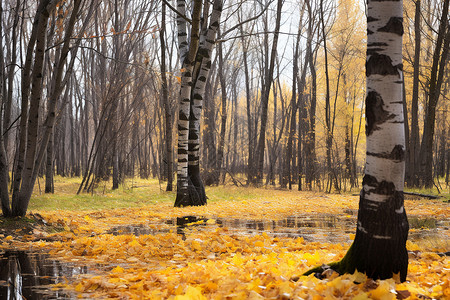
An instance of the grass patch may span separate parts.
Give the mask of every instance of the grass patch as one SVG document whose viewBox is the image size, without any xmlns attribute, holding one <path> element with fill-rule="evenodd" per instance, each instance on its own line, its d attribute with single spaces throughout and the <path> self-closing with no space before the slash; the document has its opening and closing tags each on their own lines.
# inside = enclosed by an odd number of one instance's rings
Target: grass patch
<svg viewBox="0 0 450 300">
<path fill-rule="evenodd" d="M 29 207 L 29 211 L 44 210 L 48 211 L 61 210 L 66 210 L 78 211 L 108 209 L 141 207 L 161 203 L 174 203 L 177 192 L 165 192 L 166 182 L 160 182 L 156 179 L 128 179 L 116 190 L 111 190 L 112 182 L 103 182 L 95 189 L 94 193 L 84 193 L 76 194 L 82 179 L 79 177 L 72 178 L 55 176 L 55 194 L 44 194 L 42 179 L 36 185 Z M 270 186 L 261 188 L 251 187 L 238 187 L 234 185 L 214 186 L 206 187 L 206 192 L 208 199 L 208 203 L 216 203 L 222 201 L 234 201 L 239 202 L 257 199 L 267 203 L 273 203 L 288 198 L 296 198 L 316 195 L 325 193 L 311 192 L 300 192 L 295 189 L 291 190 L 284 190 L 275 188 Z M 450 192 L 448 189 L 438 194 L 436 190 L 422 189 L 405 189 L 405 191 L 441 196 L 440 200 L 445 201 L 450 201 Z M 352 192 L 342 193 L 341 197 L 345 198 L 356 193 Z"/>
<path fill-rule="evenodd" d="M 163 185 L 159 185 L 158 180 L 151 179 L 149 180 L 133 179 L 127 180 L 116 190 L 111 190 L 112 182 L 107 182 L 103 183 L 92 193 L 80 193 L 78 196 L 76 193 L 81 182 L 81 178 L 67 178 L 55 176 L 55 194 L 44 194 L 37 184 L 29 205 L 29 210 L 75 210 L 75 211 L 123 208 L 138 207 L 157 203 L 174 201 L 175 197 L 175 192 L 166 192 Z"/>
</svg>

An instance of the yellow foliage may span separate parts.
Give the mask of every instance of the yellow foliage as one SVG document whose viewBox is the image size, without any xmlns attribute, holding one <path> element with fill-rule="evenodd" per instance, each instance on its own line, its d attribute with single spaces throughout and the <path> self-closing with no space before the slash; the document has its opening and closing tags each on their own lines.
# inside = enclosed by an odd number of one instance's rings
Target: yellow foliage
<svg viewBox="0 0 450 300">
<path fill-rule="evenodd" d="M 357 209 L 358 197 L 345 195 L 324 195 L 308 192 L 299 193 L 271 190 L 271 196 L 277 201 L 271 201 L 264 197 L 242 201 L 213 201 L 206 207 L 173 208 L 170 203 L 158 203 L 150 207 L 81 212 L 40 212 L 49 224 L 70 227 L 70 231 L 49 234 L 46 240 L 33 242 L 28 240 L 22 242 L 12 236 L 4 237 L 5 247 L 40 248 L 61 261 L 77 262 L 87 266 L 96 266 L 100 263 L 111 267 L 100 269 L 96 275 L 83 275 L 66 286 L 83 298 L 140 299 L 353 299 L 360 300 L 369 299 L 392 300 L 399 294 L 410 295 L 408 299 L 417 299 L 425 296 L 440 299 L 450 298 L 450 258 L 437 256 L 434 252 L 437 245 L 427 248 L 420 244 L 408 242 L 407 247 L 411 252 L 407 283 L 395 284 L 394 280 L 380 280 L 373 282 L 362 273 L 348 274 L 341 276 L 334 275 L 321 281 L 313 276 L 299 276 L 311 267 L 342 259 L 350 244 L 336 244 L 325 242 L 307 242 L 301 237 L 274 236 L 265 232 L 253 235 L 239 234 L 214 220 L 240 218 L 248 220 L 280 220 L 297 213 L 315 215 L 328 211 L 332 211 L 343 218 L 348 215 L 347 209 Z M 406 200 L 406 208 L 410 214 L 443 218 L 449 215 L 444 203 L 437 201 L 427 201 L 426 205 L 421 202 Z M 196 222 L 184 229 L 184 236 L 176 234 L 164 220 L 187 215 L 197 215 L 214 221 Z M 112 228 L 123 225 L 145 226 L 161 233 L 136 236 L 122 231 L 117 235 L 111 234 Z M 293 277 L 299 277 L 298 281 L 291 281 Z M 253 209 L 258 206 L 265 209 Z"/>
</svg>

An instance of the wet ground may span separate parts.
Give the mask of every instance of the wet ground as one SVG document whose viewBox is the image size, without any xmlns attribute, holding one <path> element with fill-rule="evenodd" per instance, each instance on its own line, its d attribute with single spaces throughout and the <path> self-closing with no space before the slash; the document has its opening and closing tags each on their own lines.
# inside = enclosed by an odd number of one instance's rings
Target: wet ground
<svg viewBox="0 0 450 300">
<path fill-rule="evenodd" d="M 223 227 L 228 229 L 228 234 L 249 235 L 261 234 L 264 232 L 272 236 L 287 237 L 293 238 L 302 237 L 305 241 L 310 242 L 347 243 L 351 242 L 350 234 L 355 233 L 356 223 L 356 212 L 348 211 L 346 215 L 323 215 L 318 216 L 306 215 L 292 216 L 279 220 L 249 220 L 234 218 L 219 218 L 208 220 L 207 218 L 192 216 L 188 216 L 165 220 L 161 223 L 148 225 L 143 224 L 130 226 L 121 226 L 113 228 L 108 232 L 115 235 L 124 234 L 132 234 L 137 235 L 165 233 L 171 231 L 184 234 L 187 229 L 210 230 L 214 230 L 215 227 Z M 450 231 L 450 220 L 439 220 L 432 218 L 425 218 L 417 216 L 408 216 L 410 227 L 409 240 L 416 242 L 420 242 L 424 238 L 429 239 L 446 240 L 450 246 L 449 236 L 444 233 Z"/>
<path fill-rule="evenodd" d="M 171 231 L 183 235 L 189 230 L 213 230 L 218 227 L 227 228 L 227 234 L 234 235 L 252 235 L 266 233 L 273 236 L 298 238 L 302 237 L 308 242 L 351 243 L 351 234 L 355 232 L 356 222 L 356 211 L 347 210 L 345 215 L 322 215 L 318 216 L 306 215 L 291 216 L 280 220 L 249 220 L 234 218 L 223 219 L 219 218 L 209 220 L 203 217 L 189 216 L 163 220 L 158 223 L 123 226 L 112 228 L 108 233 L 116 235 L 125 234 L 141 235 L 146 234 L 157 234 Z M 74 276 L 93 272 L 85 267 L 61 262 L 50 259 L 48 255 L 21 251 L 0 252 L 0 299 L 72 299 L 77 297 L 66 291 L 55 289 L 51 285 L 68 281 Z M 423 218 L 416 216 L 410 216 L 409 219 L 411 231 L 408 239 L 417 243 L 434 243 L 450 247 L 450 220 L 438 220 L 431 218 Z"/>
<path fill-rule="evenodd" d="M 85 274 L 89 272 L 88 268 L 84 267 L 78 267 L 67 263 L 63 263 L 50 259 L 48 255 L 23 251 L 6 251 L 0 253 L 0 299 L 10 300 L 11 299 L 73 299 L 75 296 L 66 291 L 58 289 L 54 284 L 65 283 L 74 276 L 81 274 Z"/>
</svg>

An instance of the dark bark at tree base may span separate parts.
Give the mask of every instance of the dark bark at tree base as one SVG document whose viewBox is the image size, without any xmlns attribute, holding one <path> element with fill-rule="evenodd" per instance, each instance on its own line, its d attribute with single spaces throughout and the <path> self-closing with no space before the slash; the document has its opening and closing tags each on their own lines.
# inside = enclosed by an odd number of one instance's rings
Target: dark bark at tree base
<svg viewBox="0 0 450 300">
<path fill-rule="evenodd" d="M 406 280 L 408 264 L 408 256 L 406 248 L 406 243 L 409 227 L 405 211 L 402 213 L 397 213 L 398 205 L 403 206 L 403 194 L 395 192 L 391 199 L 382 204 L 384 206 L 376 210 L 369 209 L 364 200 L 364 191 L 362 191 L 360 201 L 360 209 L 358 215 L 358 224 L 360 224 L 360 220 L 371 220 L 370 223 L 365 222 L 370 228 L 362 229 L 358 228 L 356 234 L 355 239 L 344 258 L 340 261 L 329 264 L 329 267 L 340 274 L 353 273 L 357 270 L 362 273 L 375 280 L 391 278 L 398 274 L 401 282 Z M 320 266 L 307 271 L 304 275 L 320 272 L 324 268 Z M 365 233 L 364 230 L 375 234 L 371 236 Z M 379 237 L 389 236 L 392 238 L 381 238 Z M 380 236 L 376 239 L 374 235 Z"/>
<path fill-rule="evenodd" d="M 200 178 L 200 176 L 196 175 L 197 176 L 189 176 L 188 181 L 188 185 L 187 192 L 178 189 L 175 202 L 174 207 L 199 206 L 207 205 L 207 199 L 204 186 Z"/>
</svg>

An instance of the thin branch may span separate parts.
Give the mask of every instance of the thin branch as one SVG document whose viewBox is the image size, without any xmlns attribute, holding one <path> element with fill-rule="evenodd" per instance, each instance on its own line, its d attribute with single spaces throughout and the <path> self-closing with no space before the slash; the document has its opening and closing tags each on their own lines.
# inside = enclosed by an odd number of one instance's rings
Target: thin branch
<svg viewBox="0 0 450 300">
<path fill-rule="evenodd" d="M 224 42 L 235 39 L 252 36 L 256 35 L 271 34 L 277 34 L 293 36 L 297 36 L 297 34 L 285 32 L 277 31 L 279 32 L 273 31 L 262 31 L 264 32 L 260 32 L 244 34 L 238 36 L 228 37 L 230 38 L 220 39 L 216 40 L 216 43 L 220 42 Z M 300 35 L 303 37 L 305 37 L 306 36 Z"/>
<path fill-rule="evenodd" d="M 241 22 L 224 32 L 220 37 L 221 38 L 222 38 L 232 31 L 247 23 L 257 19 L 266 11 L 269 6 L 273 1 L 274 0 L 270 0 L 272 1 L 269 1 L 262 11 L 257 15 L 251 18 Z M 164 1 L 166 0 L 162 0 Z"/>
<path fill-rule="evenodd" d="M 175 8 L 166 0 L 162 0 L 168 7 L 180 17 L 182 18 L 190 24 L 192 24 L 192 20 L 187 17 L 183 14 L 181 13 Z"/>
</svg>

